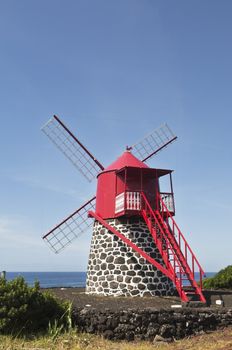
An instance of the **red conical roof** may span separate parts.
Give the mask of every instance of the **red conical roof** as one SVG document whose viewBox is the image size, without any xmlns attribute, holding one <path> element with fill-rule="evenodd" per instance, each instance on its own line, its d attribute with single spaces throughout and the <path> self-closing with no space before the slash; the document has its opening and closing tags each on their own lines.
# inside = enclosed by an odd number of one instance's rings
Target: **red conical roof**
<svg viewBox="0 0 232 350">
<path fill-rule="evenodd" d="M 106 168 L 105 167 L 104 172 L 107 171 L 118 170 L 125 167 L 133 167 L 144 168 L 148 168 L 148 166 L 137 158 L 129 151 L 125 151 L 119 158 Z"/>
</svg>

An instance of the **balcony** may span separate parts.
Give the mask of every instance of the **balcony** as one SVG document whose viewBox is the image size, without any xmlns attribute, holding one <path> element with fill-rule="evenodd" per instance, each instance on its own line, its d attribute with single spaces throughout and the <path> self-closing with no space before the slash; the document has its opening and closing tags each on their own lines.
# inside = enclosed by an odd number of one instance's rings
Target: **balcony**
<svg viewBox="0 0 232 350">
<path fill-rule="evenodd" d="M 175 211 L 174 198 L 172 193 L 166 193 L 162 192 L 164 193 L 160 193 L 160 196 L 165 206 L 162 207 L 162 211 L 164 211 L 164 212 L 168 210 L 171 213 L 175 213 Z M 160 200 L 160 207 L 162 206 L 162 202 Z"/>
<path fill-rule="evenodd" d="M 141 196 L 140 192 L 135 191 L 137 192 L 125 191 L 127 192 L 123 192 L 116 196 L 115 203 L 115 214 L 117 214 L 126 211 L 124 210 L 136 211 L 140 211 L 141 209 Z"/>
<path fill-rule="evenodd" d="M 139 191 L 128 191 L 120 193 L 116 196 L 115 201 L 115 214 L 124 214 L 126 210 L 132 213 L 132 211 L 139 211 L 141 210 L 143 205 L 142 200 L 141 192 Z M 173 194 L 171 193 L 160 193 L 161 198 L 165 206 L 162 207 L 162 211 L 164 212 L 168 210 L 170 213 L 174 214 L 175 210 Z M 159 207 L 161 208 L 162 203 L 159 203 Z"/>
</svg>

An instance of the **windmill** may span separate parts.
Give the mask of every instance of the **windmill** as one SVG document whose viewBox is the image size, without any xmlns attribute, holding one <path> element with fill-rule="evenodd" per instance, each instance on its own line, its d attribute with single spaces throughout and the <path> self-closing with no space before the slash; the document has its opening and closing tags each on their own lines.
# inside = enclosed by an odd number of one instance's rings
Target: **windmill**
<svg viewBox="0 0 232 350">
<path fill-rule="evenodd" d="M 202 279 L 204 272 L 186 239 L 174 220 L 175 210 L 172 180 L 172 170 L 151 168 L 144 163 L 177 139 L 166 123 L 132 146 L 127 148 L 125 152 L 115 161 L 105 168 L 74 135 L 57 116 L 53 116 L 41 129 L 89 182 L 97 177 L 97 189 L 96 194 L 78 209 L 42 237 L 54 252 L 58 253 L 93 225 L 93 231 L 87 272 L 86 293 L 90 294 L 135 296 L 156 295 L 171 295 L 175 287 L 180 296 L 182 301 L 187 302 L 191 300 L 205 301 L 202 291 Z M 160 180 L 164 176 L 169 178 L 170 192 L 162 192 L 160 188 Z M 196 280 L 196 273 L 200 278 L 200 285 Z"/>
</svg>

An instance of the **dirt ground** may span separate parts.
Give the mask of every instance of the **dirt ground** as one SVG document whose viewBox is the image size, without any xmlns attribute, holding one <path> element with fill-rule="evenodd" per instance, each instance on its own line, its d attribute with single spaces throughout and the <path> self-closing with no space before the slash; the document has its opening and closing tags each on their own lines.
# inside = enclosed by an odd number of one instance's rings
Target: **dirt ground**
<svg viewBox="0 0 232 350">
<path fill-rule="evenodd" d="M 87 295 L 84 288 L 50 288 L 49 291 L 53 293 L 58 297 L 62 299 L 71 301 L 74 307 L 82 308 L 86 307 L 91 307 L 96 309 L 100 311 L 101 310 L 109 309 L 115 311 L 119 310 L 134 309 L 139 309 L 154 308 L 158 309 L 165 308 L 170 308 L 172 305 L 181 304 L 181 300 L 178 296 L 168 297 L 132 297 L 121 297 L 99 296 Z M 208 307 L 216 306 L 216 300 L 222 300 L 225 307 L 232 307 L 232 291 L 205 291 L 204 294 L 206 298 Z"/>
</svg>

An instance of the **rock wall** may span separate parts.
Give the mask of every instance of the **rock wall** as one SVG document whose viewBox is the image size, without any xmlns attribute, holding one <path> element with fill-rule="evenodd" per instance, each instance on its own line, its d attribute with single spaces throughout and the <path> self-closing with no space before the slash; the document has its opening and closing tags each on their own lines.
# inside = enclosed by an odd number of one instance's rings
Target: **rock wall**
<svg viewBox="0 0 232 350">
<path fill-rule="evenodd" d="M 86 293 L 90 294 L 122 296 L 146 296 L 150 295 L 163 296 L 173 295 L 174 287 L 172 281 L 165 276 L 162 272 L 158 270 L 137 253 L 135 252 L 116 236 L 109 231 L 99 222 L 95 221 L 94 226 L 87 272 Z M 108 220 L 108 223 L 115 228 L 162 265 L 164 266 L 163 261 L 147 227 L 144 221 L 140 218 L 136 219 L 114 219 Z"/>
<path fill-rule="evenodd" d="M 76 308 L 73 312 L 73 321 L 77 328 L 81 331 L 90 333 L 103 334 L 104 337 L 109 339 L 120 340 L 124 339 L 129 341 L 134 340 L 158 340 L 171 341 L 174 339 L 180 339 L 190 335 L 218 329 L 232 324 L 232 309 L 212 309 L 200 308 L 198 309 L 186 308 L 175 310 L 171 309 L 165 310 L 150 309 L 142 310 L 131 310 L 114 312 L 110 310 L 100 312 L 95 309 L 90 309 L 86 308 L 81 310 Z"/>
</svg>

